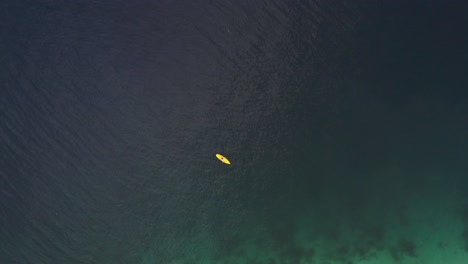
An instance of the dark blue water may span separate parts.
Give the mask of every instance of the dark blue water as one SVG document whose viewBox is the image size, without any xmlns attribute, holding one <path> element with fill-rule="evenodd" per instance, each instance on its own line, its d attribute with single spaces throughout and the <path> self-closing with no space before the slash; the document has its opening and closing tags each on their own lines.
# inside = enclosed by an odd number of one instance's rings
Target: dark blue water
<svg viewBox="0 0 468 264">
<path fill-rule="evenodd" d="M 0 263 L 297 263 L 462 263 L 468 260 L 468 73 L 467 6 L 461 1 L 396 2 L 338 1 L 172 1 L 103 1 L 5 1 L 0 4 Z M 219 152 L 230 159 L 233 165 L 226 166 L 214 157 Z"/>
</svg>

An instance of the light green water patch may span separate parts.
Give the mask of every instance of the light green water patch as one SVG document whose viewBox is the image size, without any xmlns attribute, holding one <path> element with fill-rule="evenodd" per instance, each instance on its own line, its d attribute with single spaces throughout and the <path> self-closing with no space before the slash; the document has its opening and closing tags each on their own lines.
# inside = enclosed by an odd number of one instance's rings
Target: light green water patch
<svg viewBox="0 0 468 264">
<path fill-rule="evenodd" d="M 334 192 L 328 197 L 322 196 L 320 201 L 315 201 L 299 210 L 288 210 L 269 217 L 254 213 L 242 225 L 232 226 L 229 230 L 213 229 L 205 222 L 198 228 L 199 232 L 196 238 L 179 238 L 178 246 L 171 249 L 174 257 L 169 263 L 178 264 L 202 263 L 251 264 L 377 264 L 389 264 L 393 263 L 410 264 L 455 264 L 468 263 L 468 254 L 463 237 L 465 231 L 462 200 L 455 193 L 445 190 L 441 191 L 439 185 L 412 193 L 398 194 L 392 199 L 375 197 L 353 208 L 354 203 L 349 203 L 346 196 L 339 198 Z M 141 264 L 163 263 L 154 255 L 149 252 L 148 257 L 142 259 Z"/>
<path fill-rule="evenodd" d="M 262 228 L 257 232 L 244 233 L 243 242 L 236 245 L 227 255 L 220 255 L 212 241 L 206 241 L 198 244 L 198 249 L 192 251 L 192 255 L 174 259 L 171 263 L 176 264 L 202 263 L 253 264 L 313 263 L 322 264 L 370 264 L 377 263 L 384 264 L 391 263 L 414 264 L 420 263 L 431 264 L 447 263 L 451 264 L 468 263 L 468 254 L 464 249 L 461 235 L 463 227 L 460 218 L 454 213 L 447 212 L 433 217 L 427 222 L 430 211 L 419 208 L 410 215 L 408 222 L 362 227 L 355 227 L 344 221 L 337 225 L 335 230 L 322 230 L 312 227 L 319 227 L 323 225 L 319 218 L 308 215 L 301 216 L 303 220 L 308 218 L 307 224 L 301 224 L 286 238 L 279 239 Z M 159 263 L 156 257 L 148 258 L 140 263 L 147 264 Z"/>
</svg>

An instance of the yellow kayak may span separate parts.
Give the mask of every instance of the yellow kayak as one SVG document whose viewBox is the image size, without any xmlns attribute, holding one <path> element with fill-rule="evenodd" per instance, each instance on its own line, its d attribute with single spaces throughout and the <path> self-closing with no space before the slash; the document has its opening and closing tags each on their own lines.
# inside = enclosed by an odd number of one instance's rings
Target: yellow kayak
<svg viewBox="0 0 468 264">
<path fill-rule="evenodd" d="M 216 157 L 222 162 L 229 165 L 231 164 L 229 160 L 227 158 L 220 154 L 216 154 Z"/>
</svg>

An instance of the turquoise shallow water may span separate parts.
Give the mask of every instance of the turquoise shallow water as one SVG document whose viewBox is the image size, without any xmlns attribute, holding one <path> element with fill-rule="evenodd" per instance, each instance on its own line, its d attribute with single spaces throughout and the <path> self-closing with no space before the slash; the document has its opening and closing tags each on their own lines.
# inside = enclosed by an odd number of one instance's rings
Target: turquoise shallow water
<svg viewBox="0 0 468 264">
<path fill-rule="evenodd" d="M 133 4 L 123 1 L 62 3 L 22 1 L 2 3 L 1 53 L 0 133 L 0 263 L 134 263 L 139 264 L 180 263 L 311 263 L 315 264 L 426 263 L 468 263 L 467 154 L 468 79 L 464 72 L 468 59 L 464 5 L 430 1 L 423 3 L 386 3 L 306 1 L 257 1 L 253 3 L 233 1 L 143 1 Z M 215 153 L 222 153 L 233 163 L 228 166 L 216 160 Z"/>
</svg>

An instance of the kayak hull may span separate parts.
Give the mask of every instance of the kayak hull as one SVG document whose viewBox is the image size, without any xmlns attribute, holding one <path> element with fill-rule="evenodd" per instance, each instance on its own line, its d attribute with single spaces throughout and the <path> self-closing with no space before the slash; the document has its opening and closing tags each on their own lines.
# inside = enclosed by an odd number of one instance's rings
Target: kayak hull
<svg viewBox="0 0 468 264">
<path fill-rule="evenodd" d="M 227 158 L 220 154 L 216 154 L 216 156 L 218 159 L 219 160 L 224 163 L 228 165 L 229 165 L 231 164 L 229 160 Z"/>
</svg>

